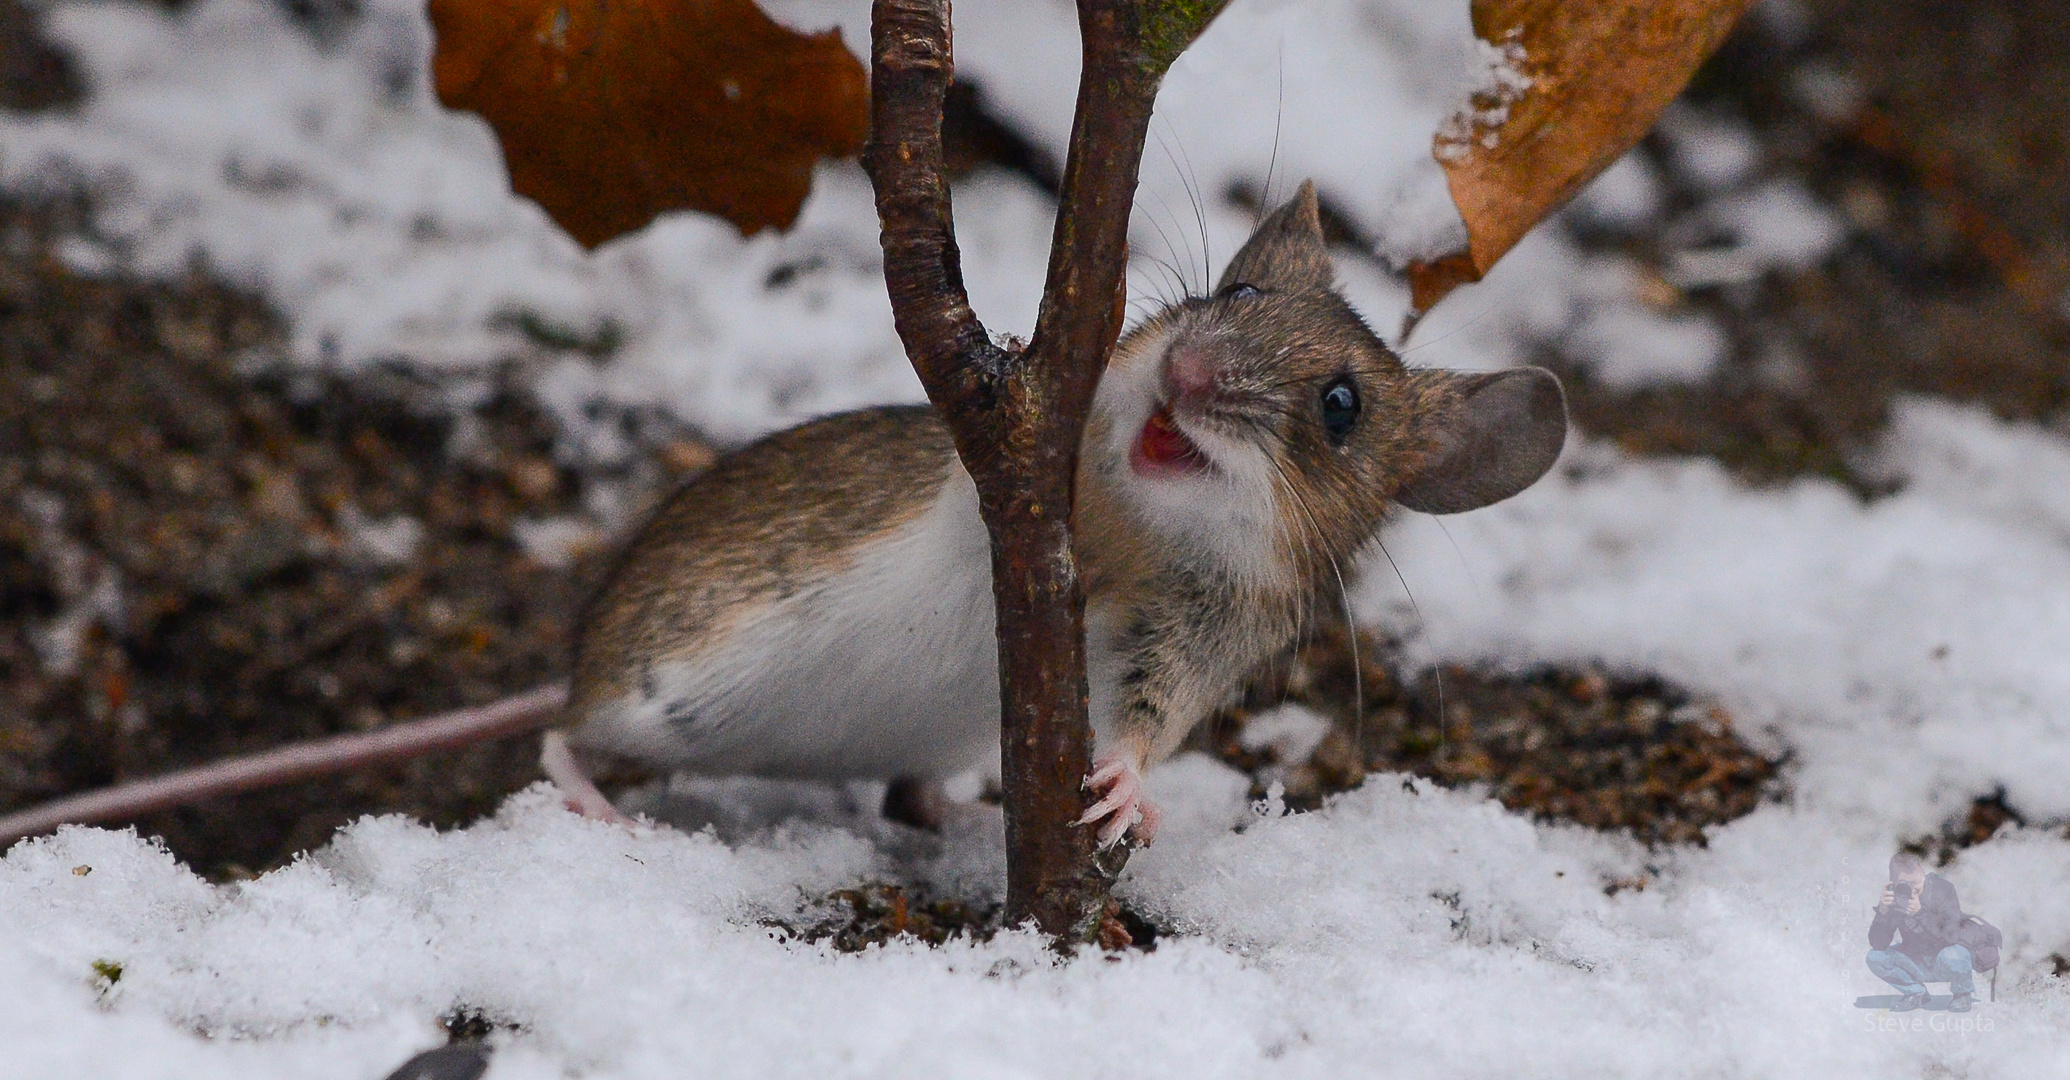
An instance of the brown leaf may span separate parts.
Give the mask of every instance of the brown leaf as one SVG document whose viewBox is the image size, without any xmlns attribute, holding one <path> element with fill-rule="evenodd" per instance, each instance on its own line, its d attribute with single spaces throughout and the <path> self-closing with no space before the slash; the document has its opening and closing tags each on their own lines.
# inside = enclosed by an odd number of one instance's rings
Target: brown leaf
<svg viewBox="0 0 2070 1080">
<path fill-rule="evenodd" d="M 533 199 L 582 244 L 592 247 L 643 226 L 662 212 L 686 207 L 718 214 L 748 233 L 793 223 L 810 186 L 812 168 L 819 157 L 857 154 L 867 131 L 867 82 L 862 64 L 842 43 L 838 29 L 806 36 L 777 25 L 748 0 L 433 0 L 429 8 L 438 41 L 433 70 L 442 103 L 482 114 L 499 135 L 515 192 Z"/>
<path fill-rule="evenodd" d="M 1636 142 L 1750 5 L 1750 0 L 1473 0 L 1475 35 L 1506 55 L 1508 68 L 1529 80 L 1497 77 L 1493 91 L 1475 96 L 1472 110 L 1446 126 L 1436 138 L 1433 152 L 1447 172 L 1450 192 L 1468 228 L 1469 249 L 1410 267 L 1414 310 L 1426 311 L 1459 284 L 1476 281 L 1537 224 Z"/>
</svg>

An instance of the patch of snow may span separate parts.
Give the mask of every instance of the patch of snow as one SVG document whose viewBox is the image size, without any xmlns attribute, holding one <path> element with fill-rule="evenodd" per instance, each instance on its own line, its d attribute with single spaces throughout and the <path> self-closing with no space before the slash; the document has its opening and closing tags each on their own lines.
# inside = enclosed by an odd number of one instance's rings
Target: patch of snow
<svg viewBox="0 0 2070 1080">
<path fill-rule="evenodd" d="M 339 508 L 338 523 L 346 537 L 349 551 L 354 557 L 375 565 L 390 566 L 405 564 L 412 559 L 424 536 L 423 523 L 412 517 L 400 514 L 381 519 L 368 518 L 355 505 L 348 503 Z"/>
<path fill-rule="evenodd" d="M 1826 123 L 1835 124 L 1846 122 L 1857 114 L 1863 104 L 1864 92 L 1859 83 L 1850 76 L 1822 63 L 1812 62 L 1800 65 L 1791 74 L 1789 88 L 1792 97 Z"/>
<path fill-rule="evenodd" d="M 1442 123 L 1437 133 L 1434 154 L 1440 161 L 1451 162 L 1466 157 L 1475 145 L 1492 151 L 1498 144 L 1500 127 L 1508 121 L 1510 109 L 1533 86 L 1533 80 L 1522 70 L 1528 55 L 1518 39 L 1522 32 L 1519 27 L 1501 44 L 1475 38 L 1475 83 L 1468 89 L 1467 102 Z"/>
<path fill-rule="evenodd" d="M 1656 126 L 1670 148 L 1669 161 L 1687 182 L 1700 190 L 1721 190 L 1745 183 L 1761 162 L 1761 145 L 1751 129 L 1739 119 L 1708 111 L 1677 101 L 1664 110 Z"/>
<path fill-rule="evenodd" d="M 1802 0 L 1761 0 L 1749 10 L 1750 17 L 1759 20 L 1763 30 L 1785 50 L 1796 50 L 1812 37 L 1816 28 L 1812 14 Z"/>
<path fill-rule="evenodd" d="M 1632 461 L 1598 447 L 1571 447 L 1566 465 L 1514 500 L 1446 522 L 1411 516 L 1386 542 L 1417 600 L 1413 610 L 1390 572 L 1369 576 L 1360 611 L 1394 626 L 1422 617 L 1414 648 L 1419 657 L 1524 662 L 1593 660 L 1661 674 L 1724 699 L 1743 718 L 1775 730 L 1793 751 L 1798 802 L 1910 835 L 1929 831 L 1998 786 L 2022 812 L 2053 820 L 2070 818 L 2070 720 L 2070 602 L 2070 503 L 2064 496 L 2070 449 L 2059 437 L 1993 420 L 1980 410 L 1921 400 L 1898 407 L 1874 470 L 1905 481 L 1900 493 L 1867 504 L 1834 483 L 1805 479 L 1779 489 L 1748 491 L 1709 461 Z"/>
<path fill-rule="evenodd" d="M 1714 229 L 1733 238 L 1727 246 L 1677 252 L 1666 274 L 1674 284 L 1684 288 L 1751 283 L 1770 270 L 1802 270 L 1818 263 L 1840 243 L 1847 231 L 1842 218 L 1832 207 L 1812 196 L 1799 179 L 1774 180 L 1753 189 L 1713 199 L 1703 207 L 1703 215 Z"/>
<path fill-rule="evenodd" d="M 1252 715 L 1245 722 L 1239 736 L 1239 743 L 1244 749 L 1256 752 L 1269 747 L 1275 751 L 1281 761 L 1303 761 L 1312 753 L 1331 728 L 1331 721 L 1315 712 L 1295 703 L 1288 703 Z"/>
<path fill-rule="evenodd" d="M 701 1076 L 956 1075 L 1189 1077 L 1391 1075 L 1650 1076 L 2039 1075 L 2062 1050 L 2070 997 L 2035 967 L 2070 931 L 2070 845 L 2041 831 L 2009 829 L 1948 871 L 1969 904 L 2012 923 L 2000 1004 L 1979 1006 L 1971 1032 L 1880 1033 L 1850 999 L 1878 988 L 1860 961 L 1888 838 L 1820 812 L 1774 806 L 1713 832 L 1709 849 L 1656 853 L 1582 828 L 1538 826 L 1479 796 L 1385 774 L 1308 816 L 1241 805 L 1242 776 L 1196 755 L 1155 774 L 1173 831 L 1134 861 L 1123 895 L 1171 929 L 1154 953 L 1061 961 L 1023 934 L 933 949 L 902 942 L 850 956 L 783 940 L 763 924 L 806 915 L 804 900 L 885 870 L 881 849 L 848 832 L 806 822 L 733 843 L 668 829 L 616 830 L 570 816 L 543 787 L 516 798 L 494 819 L 446 834 L 395 818 L 363 819 L 306 860 L 248 883 L 210 887 L 131 834 L 79 828 L 16 846 L 0 863 L 0 920 L 19 930 L 0 951 L 0 972 L 33 1003 L 0 1015 L 0 1035 L 31 1075 L 375 1076 L 437 1039 L 435 1017 L 460 1006 L 519 1028 L 497 1035 L 496 1075 L 676 1076 L 691 1063 Z M 997 860 L 996 830 L 948 838 Z M 1646 882 L 1606 896 L 1609 880 Z M 122 966 L 112 985 L 94 965 Z"/>
<path fill-rule="evenodd" d="M 594 549 L 604 541 L 604 533 L 591 522 L 581 517 L 560 516 L 540 519 L 522 518 L 513 522 L 513 534 L 521 550 L 530 558 L 544 566 L 558 568 L 569 566 L 582 553 Z"/>
<path fill-rule="evenodd" d="M 121 628 L 127 615 L 127 601 L 119 570 L 75 540 L 63 529 L 66 510 L 63 500 L 51 492 L 30 488 L 20 493 L 18 503 L 39 534 L 37 548 L 55 564 L 48 568 L 61 607 L 52 617 L 31 624 L 27 637 L 39 664 L 49 673 L 62 677 L 76 673 L 83 659 L 82 651 L 95 628 Z"/>
<path fill-rule="evenodd" d="M 1634 232 L 1654 220 L 1661 210 L 1664 198 L 1659 177 L 1643 152 L 1632 150 L 1621 156 L 1576 195 L 1574 210 L 1591 222 Z"/>
<path fill-rule="evenodd" d="M 1583 262 L 1579 293 L 1586 298 L 1579 306 L 1577 321 L 1560 341 L 1566 353 L 1586 366 L 1592 380 L 1615 390 L 1631 390 L 1653 385 L 1700 382 L 1710 376 L 1729 352 L 1730 340 L 1711 316 L 1695 310 L 1660 310 L 1640 300 L 1638 270 L 1625 259 L 1600 256 Z"/>
</svg>

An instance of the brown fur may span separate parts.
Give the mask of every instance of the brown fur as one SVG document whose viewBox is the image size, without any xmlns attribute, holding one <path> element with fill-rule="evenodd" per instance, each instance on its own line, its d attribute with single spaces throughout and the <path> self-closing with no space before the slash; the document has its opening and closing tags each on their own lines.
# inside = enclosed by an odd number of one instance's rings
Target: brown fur
<svg viewBox="0 0 2070 1080">
<path fill-rule="evenodd" d="M 1414 477 L 1460 419 L 1463 379 L 1448 372 L 1408 370 L 1335 291 L 1312 187 L 1305 185 L 1298 196 L 1265 220 L 1226 270 L 1214 295 L 1175 304 L 1130 334 L 1117 350 L 1116 366 L 1161 362 L 1145 350 L 1153 344 L 1207 350 L 1218 372 L 1218 397 L 1191 421 L 1264 450 L 1277 479 L 1278 553 L 1288 573 L 1278 578 L 1234 574 L 1217 559 L 1157 536 L 1119 491 L 1128 462 L 1089 452 L 1082 472 L 1079 523 L 1091 603 L 1109 600 L 1122 612 L 1119 644 L 1124 660 L 1116 733 L 1151 763 L 1171 753 L 1195 723 L 1240 691 L 1243 678 L 1294 641 L 1323 598 L 1347 587 L 1356 555 L 1384 523 L 1392 496 Z M 1334 379 L 1354 379 L 1364 408 L 1345 440 L 1333 444 L 1322 425 L 1321 393 Z M 1096 421 L 1087 445 L 1102 445 L 1109 434 L 1104 416 Z"/>
<path fill-rule="evenodd" d="M 1115 418 L 1096 410 L 1081 460 L 1075 516 L 1090 612 L 1108 631 L 1120 667 L 1114 734 L 1146 765 L 1171 753 L 1192 726 L 1241 689 L 1242 679 L 1296 638 L 1322 598 L 1345 587 L 1357 553 L 1379 530 L 1396 495 L 1413 490 L 1417 505 L 1459 510 L 1506 498 L 1548 468 L 1565 432 L 1557 382 L 1529 369 L 1484 377 L 1408 370 L 1334 290 L 1313 189 L 1305 184 L 1298 196 L 1263 222 L 1210 297 L 1187 298 L 1130 333 L 1118 346 L 1109 377 L 1165 377 L 1167 356 L 1182 346 L 1209 360 L 1215 390 L 1183 417 L 1200 432 L 1255 448 L 1269 460 L 1273 497 L 1266 569 L 1241 565 L 1165 528 L 1131 494 L 1128 455 L 1115 455 Z M 774 435 L 727 458 L 676 495 L 643 531 L 583 621 L 571 718 L 624 689 L 636 669 L 722 636 L 729 620 L 846 568 L 857 550 L 927 511 L 957 466 L 947 431 L 926 407 L 877 409 L 826 418 Z M 1340 440 L 1326 429 L 1323 391 L 1348 377 L 1363 407 Z"/>
<path fill-rule="evenodd" d="M 955 464 L 948 431 L 927 405 L 874 408 L 832 416 L 777 433 L 726 456 L 673 495 L 635 536 L 602 588 L 579 618 L 569 719 L 580 720 L 598 702 L 623 692 L 640 664 L 692 650 L 724 631 L 725 623 L 745 610 L 778 600 L 849 565 L 857 549 L 919 516 L 935 500 Z"/>
</svg>

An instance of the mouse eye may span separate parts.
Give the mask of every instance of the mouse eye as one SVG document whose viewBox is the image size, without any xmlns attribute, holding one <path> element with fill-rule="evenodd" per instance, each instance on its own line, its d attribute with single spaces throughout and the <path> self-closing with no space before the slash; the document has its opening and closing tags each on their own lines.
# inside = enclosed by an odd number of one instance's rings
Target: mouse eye
<svg viewBox="0 0 2070 1080">
<path fill-rule="evenodd" d="M 1356 423 L 1361 410 L 1361 402 L 1356 383 L 1348 376 L 1340 376 L 1324 386 L 1321 395 L 1322 419 L 1327 436 L 1333 445 L 1341 445 Z"/>
<path fill-rule="evenodd" d="M 1262 295 L 1262 290 L 1257 287 L 1246 282 L 1234 282 L 1218 291 L 1218 295 L 1223 298 L 1244 299 Z"/>
</svg>

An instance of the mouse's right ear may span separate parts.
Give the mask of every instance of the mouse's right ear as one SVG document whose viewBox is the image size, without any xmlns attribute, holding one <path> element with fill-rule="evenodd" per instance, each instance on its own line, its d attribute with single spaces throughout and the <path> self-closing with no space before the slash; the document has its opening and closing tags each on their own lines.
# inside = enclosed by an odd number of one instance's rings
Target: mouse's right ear
<svg viewBox="0 0 2070 1080">
<path fill-rule="evenodd" d="M 1297 291 L 1330 288 L 1335 276 L 1321 227 L 1319 205 L 1313 182 L 1305 180 L 1295 197 L 1261 221 L 1246 244 L 1236 254 L 1217 283 L 1217 293 L 1236 284 L 1248 284 L 1267 291 Z"/>
<path fill-rule="evenodd" d="M 1394 501 L 1407 508 L 1435 514 L 1463 512 L 1496 503 L 1523 491 L 1550 469 L 1563 448 L 1567 424 L 1563 390 L 1554 374 L 1537 367 L 1521 367 L 1489 374 L 1465 375 L 1431 372 L 1454 382 L 1458 397 L 1453 407 L 1435 415 L 1436 430 L 1430 433 L 1433 448 L 1419 470 L 1394 496 Z"/>
</svg>

